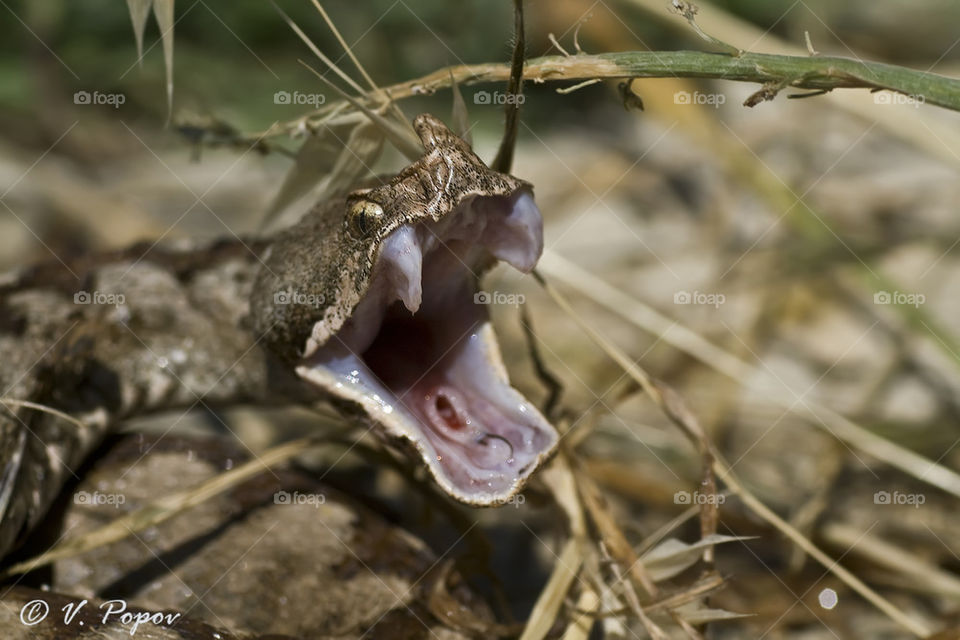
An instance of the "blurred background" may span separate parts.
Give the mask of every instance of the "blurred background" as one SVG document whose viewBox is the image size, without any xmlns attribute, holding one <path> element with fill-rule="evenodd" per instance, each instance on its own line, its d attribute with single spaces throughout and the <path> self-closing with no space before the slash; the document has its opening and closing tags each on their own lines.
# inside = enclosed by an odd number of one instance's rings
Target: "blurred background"
<svg viewBox="0 0 960 640">
<path fill-rule="evenodd" d="M 203 163 L 168 118 L 162 48 L 155 19 L 148 17 L 142 61 L 138 62 L 130 15 L 118 0 L 93 0 L 81 3 L 5 3 L 0 28 L 0 107 L 3 111 L 3 172 L 8 191 L 3 199 L 56 253 L 103 243 L 120 245 L 164 231 L 174 235 L 204 233 L 214 216 L 193 198 L 201 192 L 219 217 L 238 232 L 269 203 L 272 185 L 289 165 L 281 154 L 262 155 L 240 141 L 235 149 L 203 152 Z M 253 134 L 305 114 L 304 104 L 276 104 L 278 90 L 334 98 L 297 60 L 313 57 L 268 2 L 214 4 L 202 1 L 175 3 L 173 123 L 218 126 L 225 132 Z M 707 29 L 720 18 L 739 18 L 756 30 L 727 34 L 753 38 L 737 45 L 751 50 L 784 52 L 784 46 L 803 47 L 804 30 L 820 52 L 893 62 L 949 74 L 960 53 L 952 25 L 960 9 L 952 3 L 865 2 L 839 3 L 813 0 L 806 2 L 717 2 L 718 12 L 704 11 L 699 21 Z M 512 23 L 509 2 L 463 1 L 451 12 L 445 3 L 370 1 L 360 10 L 348 3 L 330 2 L 327 9 L 364 65 L 381 85 L 410 79 L 448 65 L 508 60 Z M 765 105 L 766 110 L 742 110 L 739 98 L 752 88 L 728 83 L 717 86 L 728 99 L 719 109 L 666 109 L 652 108 L 645 118 L 626 111 L 610 96 L 611 83 L 591 86 L 559 98 L 551 86 L 528 86 L 521 143 L 532 148 L 526 156 L 544 151 L 541 142 L 560 129 L 563 140 L 581 149 L 583 141 L 634 159 L 653 141 L 643 138 L 648 121 L 665 129 L 677 125 L 667 139 L 692 138 L 702 121 L 748 119 L 755 130 L 766 122 L 795 121 L 821 106 Z M 546 37 L 553 32 L 570 52 L 575 30 L 584 51 L 592 53 L 623 50 L 705 48 L 683 21 L 668 12 L 668 3 L 639 0 L 596 2 L 562 1 L 530 4 L 527 19 L 529 57 L 558 53 Z M 310 2 L 287 2 L 282 7 L 322 49 L 356 75 Z M 481 150 L 494 147 L 501 128 L 500 109 L 471 102 L 473 87 L 467 96 Z M 39 242 L 19 223 L 7 232 L 2 259 L 7 266 L 29 259 Z M 404 101 L 405 112 L 449 113 L 449 93 Z M 642 96 L 676 92 L 674 82 L 645 81 L 634 85 Z M 76 104 L 76 92 L 117 95 L 123 104 Z M 957 150 L 946 136 L 938 152 L 949 157 Z M 269 140 L 282 150 L 296 148 L 298 140 Z M 43 161 L 18 181 L 19 176 L 44 153 Z M 789 166 L 777 171 L 793 171 L 802 156 L 794 155 Z M 118 222 L 86 229 L 89 220 Z M 830 110 L 814 125 L 822 131 Z M 222 224 L 213 219 L 212 232 L 223 232 Z M 562 157 L 573 169 L 577 158 Z M 172 191 L 152 194 L 151 187 Z"/>
<path fill-rule="evenodd" d="M 756 85 L 674 79 L 635 81 L 629 89 L 646 107 L 633 109 L 615 80 L 559 94 L 577 82 L 527 83 L 514 174 L 533 182 L 546 222 L 545 272 L 595 328 L 682 395 L 746 485 L 772 508 L 904 610 L 935 628 L 958 623 L 960 548 L 955 498 L 866 454 L 853 438 L 837 438 L 835 411 L 869 433 L 960 470 L 960 180 L 960 116 L 934 107 L 857 90 L 790 101 L 787 92 L 752 109 L 741 106 Z M 296 60 L 323 68 L 268 2 L 180 1 L 175 6 L 172 109 L 168 110 L 163 49 L 153 17 L 147 23 L 140 63 L 126 2 L 7 2 L 0 9 L 0 267 L 6 269 L 136 242 L 255 234 L 303 139 L 258 134 L 309 112 L 312 105 L 278 102 L 277 92 L 310 96 L 319 104 L 337 98 Z M 585 469 L 603 488 L 624 530 L 637 545 L 688 508 L 676 492 L 696 490 L 702 462 L 689 443 L 530 280 L 501 269 L 490 275 L 486 289 L 523 292 L 544 362 L 563 383 L 564 427 L 580 431 L 577 450 Z M 804 32 L 817 52 L 899 64 L 950 76 L 960 75 L 960 4 L 935 0 L 773 1 L 744 0 L 701 5 L 698 21 L 706 32 L 746 50 L 808 55 Z M 755 616 L 711 626 L 712 637 L 904 637 L 901 630 L 733 499 L 722 506 L 719 534 L 759 536 L 717 548 L 718 568 L 730 581 L 711 601 L 712 607 Z M 513 18 L 510 2 L 372 0 L 363 3 L 327 2 L 325 7 L 363 65 L 381 86 L 410 80 L 449 65 L 509 61 Z M 526 4 L 528 57 L 557 54 L 550 33 L 568 53 L 709 48 L 664 2 L 641 0 L 532 0 Z M 495 544 L 495 565 L 516 617 L 525 619 L 554 561 L 558 531 L 548 509 L 532 504 L 478 515 Z M 545 391 L 533 373 L 515 307 L 492 309 L 517 386 L 538 399 Z M 503 87 L 463 86 L 476 150 L 489 161 L 502 133 L 502 109 L 477 96 Z M 359 77 L 309 1 L 279 1 L 284 11 L 345 71 Z M 292 428 L 240 412 L 230 418 L 250 442 L 265 446 Z M 684 327 L 745 363 L 733 379 L 703 364 L 704 345 L 687 341 Z M 402 101 L 408 117 L 426 110 L 449 120 L 450 91 Z M 458 534 L 425 527 L 401 510 L 394 516 L 443 549 Z M 690 542 L 698 535 L 695 517 L 669 532 Z M 386 152 L 375 168 L 388 173 L 403 165 L 398 153 Z M 308 195 L 290 207 L 283 221 L 295 220 L 311 202 Z M 839 607 L 821 605 L 824 588 L 839 593 Z M 390 489 L 373 484 L 362 490 L 384 497 Z M 691 581 L 678 574 L 675 589 Z"/>
</svg>

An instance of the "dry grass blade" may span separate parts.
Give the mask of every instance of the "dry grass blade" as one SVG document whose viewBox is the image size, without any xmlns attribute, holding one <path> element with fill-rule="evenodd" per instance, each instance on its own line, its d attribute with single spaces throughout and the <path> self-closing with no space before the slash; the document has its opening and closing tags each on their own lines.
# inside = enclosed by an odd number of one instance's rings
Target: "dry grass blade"
<svg viewBox="0 0 960 640">
<path fill-rule="evenodd" d="M 660 600 L 647 605 L 646 610 L 651 613 L 663 610 L 672 610 L 683 605 L 700 599 L 719 589 L 724 585 L 724 581 L 723 577 L 717 574 L 708 574 L 698 580 L 693 584 L 682 591 L 671 595 Z"/>
<path fill-rule="evenodd" d="M 630 611 L 641 623 L 652 640 L 669 640 L 667 634 L 655 623 L 649 617 L 642 606 L 632 582 L 624 579 L 629 570 L 609 555 L 605 547 L 601 544 L 600 549 L 608 569 L 614 576 L 614 582 L 620 589 L 622 597 L 626 599 Z M 694 640 L 703 640 L 701 635 L 677 618 L 672 610 L 670 614 L 674 621 L 684 626 L 684 630 L 687 636 Z"/>
<path fill-rule="evenodd" d="M 533 329 L 532 319 L 526 307 L 521 306 L 520 315 L 520 323 L 527 345 L 528 356 L 537 377 L 549 393 L 542 403 L 542 413 L 549 421 L 556 423 L 560 420 L 562 395 L 564 390 L 562 382 L 550 369 L 544 361 L 538 346 L 538 339 Z M 577 435 L 585 431 L 576 428 L 582 421 L 576 424 L 564 434 L 568 442 L 567 446 L 569 451 L 575 451 L 580 440 Z"/>
<path fill-rule="evenodd" d="M 143 41 L 146 24 L 150 10 L 153 4 L 153 0 L 127 0 L 128 7 L 134 31 L 137 49 L 138 63 L 142 68 L 143 48 Z"/>
<path fill-rule="evenodd" d="M 68 414 L 51 407 L 29 401 L 6 398 L 0 398 L 0 404 L 12 406 L 17 406 L 36 410 L 56 416 L 71 423 L 80 428 L 85 428 L 84 423 Z"/>
<path fill-rule="evenodd" d="M 682 400 L 671 388 L 651 377 L 611 343 L 580 318 L 566 300 L 545 281 L 538 271 L 534 271 L 533 275 L 548 292 L 554 300 L 596 343 L 628 373 L 663 411 L 666 416 L 671 420 L 698 449 L 704 461 L 704 472 L 703 485 L 711 496 L 716 493 L 715 479 L 713 475 L 713 453 L 712 446 L 695 417 Z M 705 501 L 700 510 L 702 535 L 707 536 L 715 533 L 717 520 L 717 505 L 715 501 Z M 712 561 L 712 548 L 706 548 L 704 557 L 705 561 Z"/>
<path fill-rule="evenodd" d="M 724 482 L 731 492 L 739 496 L 747 508 L 775 527 L 833 574 L 898 624 L 916 636 L 923 637 L 930 633 L 925 624 L 913 619 L 867 585 L 817 547 L 810 540 L 775 513 L 743 487 L 717 452 L 713 449 L 713 468 L 718 477 Z M 569 302 L 554 288 L 538 275 L 537 279 L 557 305 L 561 307 L 609 357 L 616 362 L 644 389 L 653 388 L 649 374 L 642 370 L 623 352 L 586 323 L 573 309 Z M 671 409 L 663 404 L 663 399 L 659 392 L 649 394 L 662 411 L 676 423 L 675 417 L 670 415 Z"/>
<path fill-rule="evenodd" d="M 636 552 L 641 555 L 658 544 L 662 540 L 671 532 L 682 525 L 691 518 L 697 515 L 699 508 L 698 506 L 691 506 L 676 516 L 644 539 L 641 545 L 637 548 Z"/>
<path fill-rule="evenodd" d="M 352 50 L 340 33 L 336 26 L 318 0 L 313 0 L 313 4 L 317 9 L 343 49 L 345 53 L 364 78 L 368 85 L 381 100 L 389 102 L 392 113 L 397 120 L 404 125 L 408 124 L 406 117 L 387 92 L 383 91 L 375 82 L 354 54 Z"/>
<path fill-rule="evenodd" d="M 321 4 L 318 0 L 313 0 L 314 5 L 323 18 L 343 49 L 345 53 L 350 59 L 361 74 L 371 89 L 381 91 L 353 53 L 351 48 L 349 47 Z"/>
<path fill-rule="evenodd" d="M 381 131 L 374 123 L 365 122 L 353 128 L 328 177 L 327 181 L 318 197 L 321 200 L 342 192 L 356 184 L 359 179 L 367 175 L 373 175 L 372 166 L 381 153 L 383 148 L 384 137 Z"/>
<path fill-rule="evenodd" d="M 557 305 L 561 307 L 593 340 L 603 348 L 605 352 L 621 366 L 658 405 L 662 407 L 669 407 L 668 403 L 664 396 L 664 388 L 656 383 L 645 371 L 635 365 L 629 357 L 619 351 L 603 336 L 582 319 L 573 309 L 571 305 L 551 286 L 547 282 L 537 270 L 532 273 L 537 280 L 547 291 Z M 704 435 L 697 425 L 688 419 L 690 414 L 679 416 L 676 411 L 671 411 L 667 414 L 675 421 L 689 439 L 697 446 L 703 441 Z"/>
<path fill-rule="evenodd" d="M 261 230 L 265 228 L 282 212 L 297 199 L 304 195 L 331 171 L 343 146 L 331 128 L 327 127 L 314 135 L 309 136 L 298 151 L 293 165 L 286 174 L 279 190 L 268 207 L 260 226 Z"/>
<path fill-rule="evenodd" d="M 586 297 L 642 329 L 690 355 L 746 387 L 750 387 L 754 380 L 770 380 L 769 374 L 722 349 L 690 330 L 577 266 L 555 253 L 546 252 L 540 263 L 540 270 L 561 281 Z M 800 394 L 778 388 L 780 381 L 772 381 L 771 385 L 764 385 L 761 390 L 779 406 L 806 419 L 811 423 L 850 445 L 924 482 L 937 487 L 960 498 L 960 475 L 953 471 L 914 452 L 871 432 L 831 409 L 811 400 L 796 401 Z"/>
<path fill-rule="evenodd" d="M 587 532 L 586 515 L 577 490 L 577 481 L 563 452 L 561 452 L 551 465 L 543 471 L 544 479 L 550 488 L 554 499 L 562 509 L 567 519 L 570 529 L 571 536 L 577 538 L 586 538 Z"/>
<path fill-rule="evenodd" d="M 286 23 L 317 57 L 330 69 L 335 73 L 355 91 L 361 94 L 365 93 L 362 87 L 353 80 L 349 75 L 344 72 L 317 47 L 316 45 L 282 9 L 271 0 L 272 5 Z"/>
<path fill-rule="evenodd" d="M 540 594 L 530 615 L 520 640 L 540 640 L 545 637 L 554 624 L 568 592 L 577 576 L 584 558 L 587 537 L 586 528 L 586 520 L 576 487 L 576 480 L 562 451 L 542 474 L 553 494 L 554 498 L 567 517 L 570 528 L 571 535 L 558 556 L 549 580 Z"/>
<path fill-rule="evenodd" d="M 172 117 L 173 85 L 174 26 L 174 0 L 154 0 L 153 9 L 161 34 L 162 46 L 164 55 L 166 87 L 168 114 L 168 121 Z"/>
<path fill-rule="evenodd" d="M 600 606 L 600 600 L 598 595 L 591 589 L 585 589 L 581 594 L 577 603 L 577 608 L 579 612 L 573 616 L 561 640 L 587 640 L 590 632 L 596 619 L 596 614 Z"/>
<path fill-rule="evenodd" d="M 458 84 L 451 74 L 452 110 L 452 123 L 454 132 L 472 146 L 472 137 L 470 133 L 471 128 L 467 106 L 461 92 Z"/>
<path fill-rule="evenodd" d="M 375 124 L 380 128 L 386 138 L 390 140 L 398 150 L 402 153 L 411 161 L 417 161 L 422 154 L 422 147 L 413 137 L 408 127 L 399 127 L 393 122 L 372 110 L 354 98 L 350 96 L 317 71 L 300 59 L 301 64 L 309 70 L 319 79 L 338 93 L 355 108 L 361 111 Z"/>
<path fill-rule="evenodd" d="M 918 554 L 910 552 L 850 525 L 842 523 L 826 523 L 819 530 L 824 539 L 844 549 L 850 549 L 850 553 L 864 557 L 878 565 L 914 579 L 917 585 L 928 591 L 955 600 L 960 599 L 960 577 L 946 571 L 932 563 Z"/>
<path fill-rule="evenodd" d="M 361 111 L 381 128 L 384 134 L 409 160 L 414 161 L 420 157 L 422 151 L 419 144 L 413 136 L 412 129 L 398 109 L 394 108 L 399 115 L 393 122 L 372 110 L 345 92 L 324 76 L 301 60 L 299 62 L 353 106 Z M 348 75 L 344 72 L 318 48 L 306 34 L 271 0 L 271 3 L 288 25 L 322 62 L 348 84 L 353 90 L 362 95 L 367 92 Z M 353 61 L 359 66 L 346 44 L 327 16 L 325 11 L 318 5 L 319 10 Z M 388 93 L 379 89 L 361 68 L 361 72 L 377 93 L 381 95 L 388 104 L 393 104 Z"/>
<path fill-rule="evenodd" d="M 658 581 L 666 580 L 682 572 L 697 562 L 703 549 L 728 542 L 750 540 L 756 537 L 749 537 L 718 535 L 713 535 L 691 544 L 672 538 L 665 540 L 643 555 L 642 559 L 651 577 Z"/>
<path fill-rule="evenodd" d="M 725 581 L 723 577 L 715 573 L 711 573 L 701 577 L 691 585 L 683 590 L 647 604 L 643 609 L 649 613 L 654 613 L 674 610 L 688 603 L 694 602 L 720 589 L 724 585 Z M 630 612 L 625 608 L 614 610 L 603 610 L 596 612 L 597 616 L 610 617 L 623 615 Z M 729 614 L 735 617 L 740 617 L 745 614 Z M 581 609 L 578 604 L 577 610 L 581 612 L 589 612 Z"/>
<path fill-rule="evenodd" d="M 372 174 L 371 168 L 383 149 L 383 138 L 376 126 L 366 121 L 349 129 L 349 137 L 345 142 L 334 127 L 326 127 L 305 141 L 298 152 L 294 164 L 286 175 L 280 189 L 272 201 L 260 226 L 261 230 L 265 228 L 291 204 L 308 192 L 326 177 L 326 181 L 315 200 L 321 201 L 345 190 L 367 174 Z M 348 129 L 344 126 L 340 133 L 346 135 Z"/>
<path fill-rule="evenodd" d="M 115 520 L 104 526 L 79 537 L 62 543 L 40 555 L 7 568 L 2 575 L 7 576 L 25 573 L 63 558 L 75 556 L 122 539 L 129 535 L 160 523 L 187 509 L 236 486 L 270 467 L 301 453 L 318 444 L 318 438 L 304 438 L 277 446 L 263 453 L 257 458 L 216 476 L 194 488 L 162 497 L 147 505 Z"/>
<path fill-rule="evenodd" d="M 507 99 L 505 106 L 505 129 L 502 141 L 491 167 L 500 172 L 509 173 L 512 165 L 519 122 L 519 113 L 521 101 L 517 99 L 511 100 Z M 525 52 L 525 38 L 523 0 L 514 0 L 515 27 L 514 34 L 515 39 L 511 62 L 511 67 L 507 91 L 508 96 L 518 96 L 522 93 L 523 71 Z"/>
<path fill-rule="evenodd" d="M 742 486 L 727 465 L 717 460 L 717 473 L 734 495 L 738 495 L 748 508 L 778 529 L 794 543 L 881 611 L 906 630 L 918 637 L 925 637 L 932 632 L 925 624 L 913 619 L 869 587 L 859 579 L 817 547 L 810 540 L 771 510 Z"/>
<path fill-rule="evenodd" d="M 623 532 L 616 522 L 599 490 L 591 480 L 583 475 L 577 475 L 577 482 L 581 497 L 594 524 L 599 531 L 605 545 L 613 558 L 626 567 L 629 574 L 650 596 L 657 596 L 660 592 L 654 583 L 654 579 L 645 568 L 645 561 L 636 555 Z"/>
<path fill-rule="evenodd" d="M 551 629 L 563 604 L 566 594 L 576 577 L 582 562 L 583 548 L 583 540 L 571 537 L 565 544 L 555 563 L 554 569 L 546 585 L 542 591 L 531 613 L 520 640 L 542 640 Z"/>
<path fill-rule="evenodd" d="M 707 608 L 701 607 L 695 604 L 677 607 L 677 614 L 686 622 L 693 625 L 701 625 L 713 622 L 725 621 L 739 618 L 750 617 L 751 614 L 745 614 L 726 611 L 721 609 Z"/>
</svg>

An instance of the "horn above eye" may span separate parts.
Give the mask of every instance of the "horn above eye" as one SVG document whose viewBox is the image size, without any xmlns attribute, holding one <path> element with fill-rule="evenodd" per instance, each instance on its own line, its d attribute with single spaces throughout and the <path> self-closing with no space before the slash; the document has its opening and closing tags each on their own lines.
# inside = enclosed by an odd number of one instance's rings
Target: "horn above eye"
<svg viewBox="0 0 960 640">
<path fill-rule="evenodd" d="M 384 216 L 384 211 L 381 205 L 370 200 L 358 200 L 349 205 L 345 221 L 346 227 L 351 236 L 359 239 L 369 236 L 380 224 Z"/>
</svg>

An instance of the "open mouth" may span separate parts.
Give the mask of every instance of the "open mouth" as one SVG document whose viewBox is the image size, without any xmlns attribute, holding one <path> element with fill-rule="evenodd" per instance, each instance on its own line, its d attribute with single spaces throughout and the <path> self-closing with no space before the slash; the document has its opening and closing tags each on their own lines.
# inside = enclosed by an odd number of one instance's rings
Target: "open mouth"
<svg viewBox="0 0 960 640">
<path fill-rule="evenodd" d="M 542 220 L 529 189 L 521 189 L 509 196 L 471 196 L 440 221 L 420 222 L 398 228 L 385 239 L 379 250 L 370 287 L 340 330 L 303 362 L 297 373 L 337 396 L 358 403 L 393 435 L 409 440 L 417 449 L 439 484 L 451 494 L 473 505 L 499 504 L 517 492 L 532 471 L 553 451 L 558 435 L 534 406 L 510 386 L 488 316 L 488 298 L 475 290 L 479 274 L 498 258 L 525 272 L 532 270 L 542 250 Z"/>
</svg>

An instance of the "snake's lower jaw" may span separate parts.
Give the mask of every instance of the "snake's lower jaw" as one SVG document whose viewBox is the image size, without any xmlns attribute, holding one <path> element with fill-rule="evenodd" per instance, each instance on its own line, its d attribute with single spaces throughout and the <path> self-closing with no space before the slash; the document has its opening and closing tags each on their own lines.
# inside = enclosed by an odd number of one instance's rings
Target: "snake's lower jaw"
<svg viewBox="0 0 960 640">
<path fill-rule="evenodd" d="M 296 370 L 301 377 L 340 399 L 360 405 L 389 435 L 411 442 L 443 490 L 460 501 L 479 506 L 502 504 L 521 489 L 525 481 L 554 451 L 558 438 L 556 431 L 530 402 L 509 384 L 494 332 L 487 315 L 488 299 L 477 295 L 475 270 L 490 262 L 493 255 L 525 271 L 532 269 L 542 249 L 542 221 L 529 191 L 520 191 L 509 198 L 477 197 L 460 206 L 449 219 L 432 225 L 398 229 L 381 250 L 376 281 L 339 333 L 305 360 Z"/>
<path fill-rule="evenodd" d="M 557 433 L 533 405 L 509 384 L 500 359 L 492 326 L 485 322 L 474 327 L 431 367 L 428 360 L 437 354 L 433 348 L 424 349 L 421 355 L 414 352 L 420 347 L 412 343 L 399 348 L 406 360 L 395 369 L 387 369 L 381 358 L 393 356 L 393 349 L 377 343 L 361 357 L 309 362 L 296 369 L 300 376 L 343 399 L 355 402 L 391 436 L 407 441 L 415 448 L 437 482 L 447 494 L 465 503 L 480 506 L 503 505 L 521 489 L 528 477 L 552 454 L 557 442 Z"/>
</svg>

